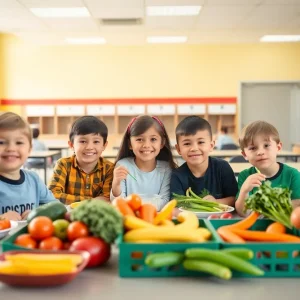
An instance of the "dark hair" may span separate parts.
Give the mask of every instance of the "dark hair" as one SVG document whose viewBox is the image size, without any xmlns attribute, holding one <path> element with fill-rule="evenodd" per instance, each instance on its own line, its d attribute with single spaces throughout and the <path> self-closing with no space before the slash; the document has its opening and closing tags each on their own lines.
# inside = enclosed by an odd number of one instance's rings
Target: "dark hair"
<svg viewBox="0 0 300 300">
<path fill-rule="evenodd" d="M 32 135 L 34 139 L 37 139 L 39 137 L 40 131 L 38 128 L 33 128 L 32 131 Z"/>
<path fill-rule="evenodd" d="M 108 130 L 108 129 L 104 122 L 93 116 L 83 116 L 78 119 L 72 124 L 69 135 L 69 139 L 73 144 L 74 140 L 74 136 L 79 135 L 95 134 L 98 135 L 102 136 L 105 144 L 107 140 Z"/>
<path fill-rule="evenodd" d="M 201 131 L 206 130 L 208 131 L 211 138 L 212 138 L 212 131 L 211 126 L 208 121 L 198 116 L 189 116 L 185 118 L 177 125 L 175 132 L 176 132 L 176 141 L 178 144 L 178 138 L 181 136 L 196 135 L 197 131 Z"/>
<path fill-rule="evenodd" d="M 168 161 L 171 168 L 176 168 L 176 165 L 173 159 L 170 142 L 168 135 L 164 126 L 160 119 L 147 115 L 142 115 L 132 119 L 129 123 L 124 134 L 117 157 L 115 162 L 117 162 L 123 158 L 130 157 L 136 157 L 131 149 L 130 151 L 130 136 L 138 136 L 142 134 L 146 131 L 153 126 L 155 127 L 162 139 L 164 146 L 160 151 L 157 157 L 157 161 L 158 160 Z"/>
<path fill-rule="evenodd" d="M 18 115 L 12 112 L 5 112 L 7 113 L 0 114 L 0 130 L 16 130 L 18 129 L 23 131 L 24 134 L 28 139 L 31 147 L 32 145 L 32 131 L 28 123 L 22 118 Z"/>
<path fill-rule="evenodd" d="M 254 138 L 258 135 L 264 135 L 269 139 L 273 139 L 277 144 L 280 143 L 280 139 L 279 134 L 276 128 L 271 124 L 267 122 L 263 121 L 254 121 L 243 128 L 240 136 L 239 141 L 240 147 L 242 151 L 251 144 L 253 143 Z"/>
<path fill-rule="evenodd" d="M 226 135 L 228 132 L 228 127 L 226 126 L 221 126 L 221 131 L 225 133 Z"/>
</svg>

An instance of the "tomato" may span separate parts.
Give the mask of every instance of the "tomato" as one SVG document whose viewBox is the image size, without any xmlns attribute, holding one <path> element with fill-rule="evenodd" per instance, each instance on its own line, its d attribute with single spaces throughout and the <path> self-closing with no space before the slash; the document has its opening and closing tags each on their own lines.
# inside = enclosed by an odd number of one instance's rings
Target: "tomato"
<svg viewBox="0 0 300 300">
<path fill-rule="evenodd" d="M 210 215 L 209 215 L 207 219 L 209 220 L 214 219 L 219 219 L 219 216 L 214 214 Z"/>
<path fill-rule="evenodd" d="M 49 237 L 42 240 L 39 245 L 39 249 L 46 250 L 59 250 L 63 249 L 63 243 L 59 238 L 55 237 Z"/>
<path fill-rule="evenodd" d="M 22 234 L 18 236 L 17 237 L 14 243 L 15 244 L 19 246 L 20 246 L 33 249 L 36 248 L 37 248 L 37 241 L 33 239 L 30 235 L 31 234 Z"/>
<path fill-rule="evenodd" d="M 125 200 L 126 200 L 128 205 L 130 206 L 132 210 L 136 211 L 137 210 L 141 207 L 142 203 L 142 200 L 140 196 L 136 194 L 132 194 L 128 196 L 127 196 Z"/>
<path fill-rule="evenodd" d="M 298 229 L 300 229 L 300 207 L 295 208 L 292 212 L 291 217 L 291 222 L 294 227 Z"/>
<path fill-rule="evenodd" d="M 0 230 L 2 230 L 7 229 L 11 227 L 11 224 L 9 220 L 5 219 L 0 219 Z"/>
<path fill-rule="evenodd" d="M 54 227 L 51 219 L 45 216 L 39 216 L 35 218 L 28 224 L 28 231 L 31 236 L 35 239 L 38 240 L 42 240 L 48 237 L 52 236 L 52 235 L 54 232 Z"/>
<path fill-rule="evenodd" d="M 73 241 L 69 249 L 70 251 L 79 250 L 83 250 L 89 252 L 90 256 L 89 263 L 88 261 L 87 267 L 93 267 L 101 265 L 108 261 L 110 257 L 111 253 L 111 249 L 110 244 L 107 244 L 106 242 L 99 238 L 93 237 L 83 237 Z"/>
<path fill-rule="evenodd" d="M 69 241 L 73 241 L 77 239 L 78 238 L 85 237 L 89 235 L 89 231 L 87 226 L 83 223 L 79 221 L 75 221 L 71 223 L 70 224 L 67 229 L 67 236 Z"/>
<path fill-rule="evenodd" d="M 233 217 L 231 213 L 225 212 L 227 213 L 223 213 L 220 217 L 220 219 L 232 219 L 232 217 Z"/>
</svg>

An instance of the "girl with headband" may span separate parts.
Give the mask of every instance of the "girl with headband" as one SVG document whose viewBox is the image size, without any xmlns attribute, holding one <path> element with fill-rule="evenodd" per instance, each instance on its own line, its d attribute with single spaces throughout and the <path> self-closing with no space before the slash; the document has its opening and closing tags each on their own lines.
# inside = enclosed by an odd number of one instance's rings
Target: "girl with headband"
<svg viewBox="0 0 300 300">
<path fill-rule="evenodd" d="M 168 135 L 162 122 L 157 117 L 153 117 L 146 115 L 142 115 L 131 120 L 123 137 L 118 155 L 117 155 L 110 198 L 112 200 L 117 197 L 125 197 L 133 193 L 152 195 L 156 194 L 160 195 L 160 203 L 156 203 L 156 207 L 159 211 L 170 199 L 170 180 L 171 172 L 176 166 L 174 162 Z"/>
</svg>

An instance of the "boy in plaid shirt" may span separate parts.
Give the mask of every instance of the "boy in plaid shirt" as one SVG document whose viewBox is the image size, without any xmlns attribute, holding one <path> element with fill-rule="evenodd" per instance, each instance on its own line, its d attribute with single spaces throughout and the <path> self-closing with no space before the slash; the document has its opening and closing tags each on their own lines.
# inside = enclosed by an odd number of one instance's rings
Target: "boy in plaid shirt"
<svg viewBox="0 0 300 300">
<path fill-rule="evenodd" d="M 76 120 L 72 126 L 69 135 L 69 145 L 73 150 L 75 154 L 70 157 L 62 158 L 58 160 L 54 168 L 53 174 L 49 188 L 57 199 L 63 203 L 68 205 L 75 202 L 93 198 L 109 201 L 110 193 L 113 177 L 114 164 L 107 160 L 101 157 L 102 152 L 104 151 L 107 145 L 107 139 L 108 131 L 107 127 L 102 121 L 95 117 L 91 116 L 85 116 Z"/>
</svg>

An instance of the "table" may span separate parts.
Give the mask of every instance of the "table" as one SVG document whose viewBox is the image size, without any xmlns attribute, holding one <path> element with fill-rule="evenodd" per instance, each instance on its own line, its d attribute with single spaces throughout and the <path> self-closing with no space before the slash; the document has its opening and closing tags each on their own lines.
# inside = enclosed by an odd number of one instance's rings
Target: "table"
<svg viewBox="0 0 300 300">
<path fill-rule="evenodd" d="M 244 170 L 249 168 L 253 166 L 249 163 L 229 163 L 234 172 L 236 176 L 241 172 Z M 289 162 L 285 164 L 287 165 L 294 168 L 298 169 L 300 172 L 300 162 L 296 163 L 291 163 Z"/>
<path fill-rule="evenodd" d="M 47 182 L 47 159 L 48 157 L 53 158 L 55 156 L 60 154 L 60 152 L 58 151 L 32 151 L 29 156 L 28 158 L 41 158 L 45 161 L 43 161 L 44 169 L 44 175 L 45 185 Z"/>
<path fill-rule="evenodd" d="M 155 296 L 159 299 L 169 300 L 186 299 L 212 299 L 233 300 L 239 298 L 243 300 L 281 300 L 286 299 L 293 300 L 299 298 L 298 293 L 299 278 L 259 279 L 233 279 L 229 281 L 221 281 L 217 279 L 209 278 L 120 278 L 118 275 L 117 253 L 114 253 L 108 265 L 100 268 L 85 270 L 76 278 L 68 284 L 60 287 L 44 288 L 14 288 L 0 284 L 0 291 L 1 299 L 18 300 L 16 299 L 29 300 L 50 300 L 54 299 L 65 300 L 71 299 L 76 300 L 153 300 Z"/>
</svg>

